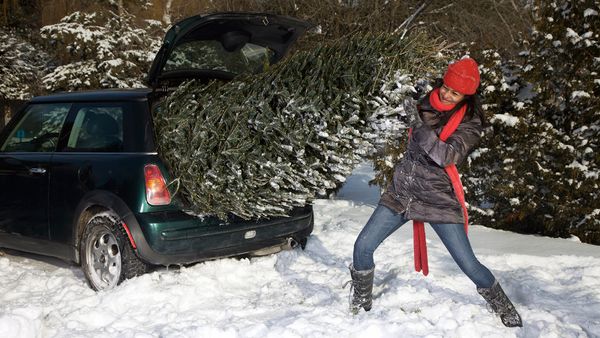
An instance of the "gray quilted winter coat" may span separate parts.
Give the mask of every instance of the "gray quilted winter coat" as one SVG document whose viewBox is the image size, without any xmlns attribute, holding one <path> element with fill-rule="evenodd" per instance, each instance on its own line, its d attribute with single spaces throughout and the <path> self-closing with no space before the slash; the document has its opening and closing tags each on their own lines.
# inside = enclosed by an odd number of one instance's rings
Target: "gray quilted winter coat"
<svg viewBox="0 0 600 338">
<path fill-rule="evenodd" d="M 480 139 L 482 130 L 481 120 L 476 116 L 467 121 L 465 117 L 453 134 L 444 142 L 440 140 L 438 136 L 443 128 L 440 121 L 444 113 L 434 110 L 429 103 L 428 96 L 420 102 L 419 115 L 423 123 L 419 126 L 414 128 L 404 158 L 396 164 L 393 179 L 389 184 L 379 203 L 399 213 L 403 213 L 407 219 L 424 221 L 430 223 L 464 223 L 461 207 L 456 197 L 450 180 L 444 169 L 448 164 L 453 163 L 459 166 L 477 143 Z"/>
</svg>

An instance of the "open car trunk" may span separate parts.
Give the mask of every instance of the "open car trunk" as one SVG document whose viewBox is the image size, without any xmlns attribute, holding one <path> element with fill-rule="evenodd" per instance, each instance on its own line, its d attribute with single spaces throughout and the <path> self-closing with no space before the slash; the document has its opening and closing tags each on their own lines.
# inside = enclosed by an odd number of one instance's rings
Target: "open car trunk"
<svg viewBox="0 0 600 338">
<path fill-rule="evenodd" d="M 166 34 L 162 45 L 153 62 L 148 75 L 147 83 L 151 88 L 175 86 L 184 81 L 192 79 L 216 79 L 229 80 L 237 75 L 245 73 L 258 73 L 264 71 L 271 65 L 281 60 L 294 42 L 310 27 L 309 23 L 289 17 L 259 13 L 217 13 L 190 17 L 173 25 Z"/>
</svg>

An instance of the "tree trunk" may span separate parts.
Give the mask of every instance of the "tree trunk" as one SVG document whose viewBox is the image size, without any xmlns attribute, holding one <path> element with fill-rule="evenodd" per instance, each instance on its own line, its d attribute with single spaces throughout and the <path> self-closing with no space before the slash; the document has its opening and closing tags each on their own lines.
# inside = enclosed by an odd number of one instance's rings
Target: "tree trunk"
<svg viewBox="0 0 600 338">
<path fill-rule="evenodd" d="M 0 101 L 0 130 L 1 132 L 5 125 L 5 103 Z"/>
<path fill-rule="evenodd" d="M 123 0 L 118 0 L 118 10 L 119 22 L 123 22 L 122 21 L 124 17 L 124 13 Z"/>
<path fill-rule="evenodd" d="M 171 14 L 172 0 L 166 0 L 165 7 L 163 15 L 163 21 L 167 26 L 171 24 Z"/>
</svg>

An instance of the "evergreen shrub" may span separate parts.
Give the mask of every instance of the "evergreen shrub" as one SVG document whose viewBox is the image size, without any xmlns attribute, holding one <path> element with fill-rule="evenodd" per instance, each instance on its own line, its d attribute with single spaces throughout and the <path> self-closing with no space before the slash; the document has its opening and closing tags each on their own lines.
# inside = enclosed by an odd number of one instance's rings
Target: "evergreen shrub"
<svg viewBox="0 0 600 338">
<path fill-rule="evenodd" d="M 489 226 L 523 232 L 565 237 L 576 235 L 584 242 L 600 244 L 600 79 L 599 37 L 600 31 L 600 1 L 557 0 L 538 4 L 536 10 L 535 31 L 522 43 L 523 51 L 516 60 L 502 58 L 496 53 L 489 51 L 481 54 L 483 92 L 492 124 L 482 142 L 481 149 L 471 156 L 470 171 L 464 173 L 468 178 L 466 184 L 471 192 L 473 217 L 475 221 Z"/>
</svg>

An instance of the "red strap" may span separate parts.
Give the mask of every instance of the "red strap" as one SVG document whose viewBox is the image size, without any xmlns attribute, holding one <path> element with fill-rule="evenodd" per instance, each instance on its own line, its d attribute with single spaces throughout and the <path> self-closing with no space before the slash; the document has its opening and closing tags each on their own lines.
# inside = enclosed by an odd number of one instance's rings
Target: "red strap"
<svg viewBox="0 0 600 338">
<path fill-rule="evenodd" d="M 421 221 L 413 221 L 413 233 L 414 255 L 415 270 L 418 272 L 422 271 L 425 276 L 427 276 L 429 271 L 428 268 L 428 262 L 426 240 L 424 227 L 424 223 Z"/>
<path fill-rule="evenodd" d="M 465 233 L 468 235 L 468 214 L 464 194 L 464 189 L 462 184 L 460 178 L 457 168 L 454 164 L 452 164 L 444 168 L 446 172 L 450 178 L 455 194 L 461 206 L 462 212 L 463 212 L 464 224 Z"/>
<path fill-rule="evenodd" d="M 427 254 L 426 239 L 423 221 L 413 220 L 413 237 L 415 270 L 418 272 L 422 271 L 425 276 L 429 275 Z M 465 234 L 468 233 L 468 215 L 465 202 L 464 191 L 457 168 L 455 164 L 451 164 L 445 167 L 445 171 L 449 177 L 456 196 L 460 204 L 463 213 Z M 444 127 L 440 135 L 440 139 L 445 142 L 457 128 L 466 113 L 466 105 L 465 105 L 455 113 Z M 409 131 L 409 141 L 412 134 L 412 127 Z M 435 92 L 430 95 L 436 95 Z"/>
<path fill-rule="evenodd" d="M 421 253 L 420 246 L 420 237 L 421 233 L 419 229 L 420 225 L 423 226 L 423 222 L 419 221 L 413 221 L 413 239 L 414 257 L 414 261 L 415 271 L 420 272 L 422 269 L 422 263 L 420 253 Z"/>
</svg>

